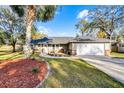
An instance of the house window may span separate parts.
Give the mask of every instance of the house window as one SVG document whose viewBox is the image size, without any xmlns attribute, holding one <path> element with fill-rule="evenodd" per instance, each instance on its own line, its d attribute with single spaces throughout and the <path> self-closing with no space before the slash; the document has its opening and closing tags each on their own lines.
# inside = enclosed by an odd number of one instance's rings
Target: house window
<svg viewBox="0 0 124 93">
<path fill-rule="evenodd" d="M 56 47 L 59 47 L 59 45 L 56 45 Z"/>
<path fill-rule="evenodd" d="M 38 44 L 38 47 L 40 47 L 40 44 Z"/>
<path fill-rule="evenodd" d="M 112 43 L 114 44 L 111 44 L 111 46 L 116 46 L 116 43 Z"/>
<path fill-rule="evenodd" d="M 122 47 L 124 47 L 124 44 L 122 44 Z"/>
</svg>

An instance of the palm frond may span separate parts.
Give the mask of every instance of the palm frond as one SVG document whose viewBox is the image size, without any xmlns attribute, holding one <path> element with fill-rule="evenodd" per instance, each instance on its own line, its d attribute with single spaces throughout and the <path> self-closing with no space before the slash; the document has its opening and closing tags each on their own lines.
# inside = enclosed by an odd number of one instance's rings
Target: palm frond
<svg viewBox="0 0 124 93">
<path fill-rule="evenodd" d="M 42 6 L 45 8 L 40 8 L 38 12 L 37 13 L 37 21 L 40 21 L 45 22 L 53 19 L 55 14 L 55 12 L 57 8 L 57 6 L 49 5 L 44 5 L 46 6 Z"/>
<path fill-rule="evenodd" d="M 25 12 L 24 9 L 25 6 L 23 5 L 10 5 L 10 6 L 14 12 L 18 14 L 19 17 L 23 17 Z"/>
</svg>

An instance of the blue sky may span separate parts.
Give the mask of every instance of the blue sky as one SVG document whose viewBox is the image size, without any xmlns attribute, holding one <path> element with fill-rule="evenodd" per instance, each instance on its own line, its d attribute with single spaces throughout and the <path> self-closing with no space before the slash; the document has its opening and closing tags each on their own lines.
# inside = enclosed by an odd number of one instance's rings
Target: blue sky
<svg viewBox="0 0 124 93">
<path fill-rule="evenodd" d="M 91 5 L 93 6 L 84 5 L 78 6 L 80 5 L 63 5 L 65 6 L 60 6 L 62 7 L 58 9 L 54 18 L 52 21 L 49 21 L 45 23 L 39 22 L 36 23 L 36 25 L 40 32 L 42 32 L 48 34 L 48 36 L 75 36 L 77 32 L 77 28 L 76 30 L 75 25 L 81 18 L 85 18 L 87 15 L 88 10 L 91 9 L 95 8 L 95 6 Z"/>
</svg>

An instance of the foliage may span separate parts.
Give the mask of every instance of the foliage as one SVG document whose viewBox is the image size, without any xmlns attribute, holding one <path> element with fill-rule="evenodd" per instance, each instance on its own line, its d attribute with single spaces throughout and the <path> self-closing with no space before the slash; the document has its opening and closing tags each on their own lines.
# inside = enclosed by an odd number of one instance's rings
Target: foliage
<svg viewBox="0 0 124 93">
<path fill-rule="evenodd" d="M 31 39 L 40 39 L 44 37 L 47 37 L 47 35 L 43 33 L 39 32 L 35 26 L 35 24 L 32 28 L 31 35 Z"/>
<path fill-rule="evenodd" d="M 47 36 L 48 35 L 38 32 L 36 33 L 33 35 L 32 34 L 32 39 L 39 39 Z"/>
<path fill-rule="evenodd" d="M 0 30 L 0 45 L 5 44 L 5 32 L 2 30 Z"/>
<path fill-rule="evenodd" d="M 122 27 L 117 36 L 117 41 L 120 42 L 123 40 L 124 42 L 124 27 Z"/>
<path fill-rule="evenodd" d="M 99 38 L 106 38 L 106 33 L 103 31 L 98 31 L 97 36 Z"/>
<path fill-rule="evenodd" d="M 41 5 L 43 6 L 35 5 L 30 5 L 22 6 L 14 5 L 9 6 L 12 8 L 13 12 L 15 12 L 19 17 L 23 18 L 26 30 L 25 35 L 26 35 L 25 38 L 26 38 L 25 42 L 26 40 L 25 44 L 25 48 L 28 48 L 28 50 L 31 50 L 30 41 L 31 43 L 31 30 L 34 23 L 34 22 L 39 21 L 46 22 L 53 19 L 55 14 L 55 12 L 57 8 L 57 6 L 43 5 L 45 6 Z M 29 51 L 25 51 L 25 53 L 27 56 L 28 57 L 29 57 L 31 53 Z"/>
<path fill-rule="evenodd" d="M 33 68 L 32 69 L 33 74 L 34 73 L 38 73 L 39 72 L 39 68 L 35 67 Z"/>
<path fill-rule="evenodd" d="M 23 17 L 27 11 L 27 10 L 32 9 L 36 10 L 35 11 L 35 16 L 34 14 L 35 20 L 40 21 L 46 22 L 46 21 L 50 20 L 54 17 L 56 9 L 57 9 L 57 6 L 47 5 L 42 6 L 44 5 L 36 5 L 38 6 L 34 5 L 30 5 L 26 6 L 22 5 L 12 5 L 9 7 L 11 7 L 13 11 L 17 13 L 19 17 Z"/>
<path fill-rule="evenodd" d="M 0 11 L 1 18 L 0 25 L 0 30 L 1 28 L 3 32 L 3 36 L 1 37 L 4 37 L 4 41 L 9 44 L 13 46 L 13 52 L 15 52 L 15 46 L 18 40 L 20 39 L 21 42 L 21 38 L 20 38 L 22 34 L 22 30 L 24 30 L 24 28 L 22 24 L 23 23 L 21 19 L 19 19 L 13 12 L 12 13 L 10 9 L 6 8 L 1 8 Z"/>
<path fill-rule="evenodd" d="M 86 17 L 90 20 L 88 20 L 88 24 L 84 22 L 81 22 L 85 20 L 86 19 L 81 19 L 77 25 L 79 30 L 86 32 L 84 31 L 89 31 L 91 33 L 93 31 L 95 31 L 95 29 L 99 29 L 98 30 L 106 33 L 106 38 L 110 38 L 112 33 L 118 28 L 122 27 L 123 25 L 124 27 L 124 15 L 123 10 L 124 12 L 124 6 L 110 5 L 112 6 L 98 6 L 94 9 L 89 11 L 89 15 Z"/>
</svg>

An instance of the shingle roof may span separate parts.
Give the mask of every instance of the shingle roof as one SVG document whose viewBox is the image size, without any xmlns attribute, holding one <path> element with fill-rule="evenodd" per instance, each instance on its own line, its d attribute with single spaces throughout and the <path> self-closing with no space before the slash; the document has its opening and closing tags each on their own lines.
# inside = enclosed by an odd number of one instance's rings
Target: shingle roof
<svg viewBox="0 0 124 93">
<path fill-rule="evenodd" d="M 99 38 L 87 37 L 80 37 L 76 38 L 69 42 L 81 43 L 79 42 L 88 43 L 105 43 L 114 42 L 109 40 L 110 39 Z"/>
<path fill-rule="evenodd" d="M 110 41 L 110 40 L 101 39 L 99 40 L 85 40 L 79 41 L 75 40 L 69 41 L 72 43 L 109 43 Z M 112 42 L 113 41 L 111 41 L 111 42 Z"/>
<path fill-rule="evenodd" d="M 103 38 L 99 39 L 101 38 L 97 39 L 99 38 L 87 37 L 77 37 L 79 38 L 71 37 L 53 37 L 49 38 L 53 41 L 49 42 L 51 44 L 66 44 L 70 42 L 81 43 L 81 42 L 84 43 L 108 43 L 111 41 L 108 39 L 101 39 Z M 111 42 L 113 42 L 112 40 Z"/>
<path fill-rule="evenodd" d="M 49 44 L 66 44 L 70 42 L 70 41 L 74 39 L 74 37 L 52 37 L 48 38 L 51 39 L 51 43 L 50 41 Z"/>
<path fill-rule="evenodd" d="M 89 37 L 77 37 L 79 38 L 71 37 L 47 37 L 49 38 L 46 37 L 42 39 L 33 40 L 31 43 L 36 44 L 46 43 L 51 44 L 68 44 L 69 42 L 74 43 L 72 42 L 77 43 L 108 43 L 111 41 L 108 39 L 100 39 Z M 111 42 L 113 42 L 112 40 Z"/>
</svg>

